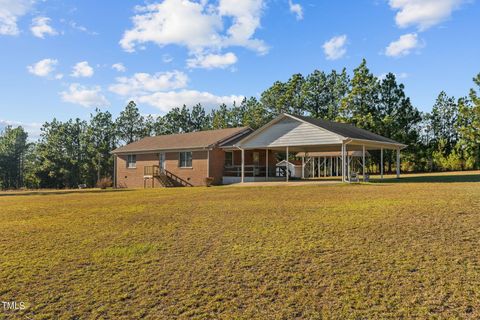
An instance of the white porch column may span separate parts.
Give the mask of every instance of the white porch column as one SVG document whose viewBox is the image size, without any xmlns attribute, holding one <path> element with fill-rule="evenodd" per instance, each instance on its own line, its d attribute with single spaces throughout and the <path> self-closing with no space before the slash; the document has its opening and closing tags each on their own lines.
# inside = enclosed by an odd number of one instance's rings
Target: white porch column
<svg viewBox="0 0 480 320">
<path fill-rule="evenodd" d="M 333 175 L 333 158 L 334 157 L 330 156 L 330 177 L 334 176 Z"/>
<path fill-rule="evenodd" d="M 244 149 L 241 149 L 241 183 L 244 183 L 245 171 L 244 173 L 245 169 L 245 154 Z"/>
<path fill-rule="evenodd" d="M 304 173 L 305 167 L 305 158 L 306 157 L 302 156 L 302 179 L 306 178 L 305 177 L 305 171 Z"/>
<path fill-rule="evenodd" d="M 396 171 L 397 179 L 400 178 L 400 164 L 401 166 L 400 159 L 400 148 L 397 147 L 397 160 Z"/>
<path fill-rule="evenodd" d="M 268 175 L 269 177 L 268 169 L 269 171 L 268 155 L 268 147 L 266 150 L 266 176 L 265 178 L 267 182 L 268 180 Z"/>
<path fill-rule="evenodd" d="M 365 177 L 366 173 L 365 166 L 366 165 L 365 162 L 365 145 L 362 145 L 362 169 L 363 181 L 366 182 L 366 178 Z"/>
<path fill-rule="evenodd" d="M 315 158 L 313 157 L 311 161 L 312 161 L 312 165 L 313 169 L 312 174 L 312 178 L 315 178 Z"/>
<path fill-rule="evenodd" d="M 286 180 L 288 183 L 289 179 L 289 170 L 288 166 L 289 158 L 289 149 L 287 145 L 286 150 L 286 162 L 287 160 L 286 167 Z"/>
<path fill-rule="evenodd" d="M 324 177 L 327 177 L 327 158 L 325 155 L 324 160 Z"/>
<path fill-rule="evenodd" d="M 321 157 L 317 157 L 317 165 L 318 169 L 317 172 L 318 170 L 317 178 L 320 178 L 321 176 Z"/>
<path fill-rule="evenodd" d="M 346 144 L 345 148 L 347 163 L 346 162 L 347 167 L 346 169 L 347 181 L 350 182 L 351 174 L 350 161 L 351 159 L 349 154 L 348 153 L 348 149 Z"/>
<path fill-rule="evenodd" d="M 384 176 L 384 165 L 383 152 L 384 154 L 383 150 L 383 146 L 381 149 L 381 163 L 380 168 L 381 180 L 383 180 Z"/>
</svg>

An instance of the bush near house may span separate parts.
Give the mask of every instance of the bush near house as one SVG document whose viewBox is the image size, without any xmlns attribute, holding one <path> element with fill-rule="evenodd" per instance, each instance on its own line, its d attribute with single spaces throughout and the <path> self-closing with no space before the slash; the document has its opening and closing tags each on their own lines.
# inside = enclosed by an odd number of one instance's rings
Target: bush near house
<svg viewBox="0 0 480 320">
<path fill-rule="evenodd" d="M 112 187 L 113 185 L 112 179 L 109 177 L 104 177 L 97 181 L 96 186 L 97 188 L 104 189 Z"/>
</svg>

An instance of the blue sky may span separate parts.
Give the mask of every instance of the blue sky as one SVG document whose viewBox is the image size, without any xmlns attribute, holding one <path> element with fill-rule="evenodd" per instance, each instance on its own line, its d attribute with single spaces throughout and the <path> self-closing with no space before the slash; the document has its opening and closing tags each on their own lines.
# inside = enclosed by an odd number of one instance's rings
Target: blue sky
<svg viewBox="0 0 480 320">
<path fill-rule="evenodd" d="M 428 112 L 441 89 L 457 97 L 465 95 L 473 85 L 472 79 L 480 70 L 480 46 L 478 42 L 480 7 L 476 0 L 358 0 L 352 1 L 302 0 L 209 0 L 120 1 L 0 0 L 0 94 L 0 126 L 22 124 L 36 137 L 40 124 L 55 117 L 61 120 L 78 117 L 86 120 L 97 105 L 117 115 L 130 99 L 135 99 L 143 114 L 164 114 L 171 107 L 201 102 L 210 109 L 222 102 L 229 103 L 244 96 L 257 96 L 277 80 L 285 81 L 294 73 L 308 74 L 315 69 L 328 70 L 347 68 L 350 73 L 365 57 L 374 74 L 379 76 L 393 71 L 406 86 L 406 92 L 420 110 Z"/>
</svg>

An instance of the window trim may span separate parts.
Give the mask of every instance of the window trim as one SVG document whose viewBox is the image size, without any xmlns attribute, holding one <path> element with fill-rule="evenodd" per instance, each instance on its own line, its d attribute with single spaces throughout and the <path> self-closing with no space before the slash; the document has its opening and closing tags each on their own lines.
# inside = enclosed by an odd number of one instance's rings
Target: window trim
<svg viewBox="0 0 480 320">
<path fill-rule="evenodd" d="M 183 169 L 192 169 L 193 167 L 193 152 L 191 151 L 180 151 L 178 154 L 178 168 Z M 182 158 L 181 153 L 186 154 L 190 153 L 190 166 L 182 166 Z"/>
<path fill-rule="evenodd" d="M 137 167 L 137 165 L 136 154 L 129 154 L 128 156 L 127 154 L 127 158 L 126 165 L 127 169 L 136 169 Z M 133 161 L 130 160 L 133 159 Z M 133 164 L 133 165 L 130 164 L 134 163 Z"/>
<path fill-rule="evenodd" d="M 230 153 L 232 155 L 231 158 L 231 164 L 229 165 L 226 164 L 226 158 L 225 156 L 224 166 L 227 167 L 234 167 L 234 151 L 225 151 L 225 154 Z"/>
</svg>

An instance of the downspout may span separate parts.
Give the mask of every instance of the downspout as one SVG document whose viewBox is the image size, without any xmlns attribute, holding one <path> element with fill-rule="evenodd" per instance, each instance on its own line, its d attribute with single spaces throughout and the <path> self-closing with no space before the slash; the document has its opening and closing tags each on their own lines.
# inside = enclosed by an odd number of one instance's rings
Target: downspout
<svg viewBox="0 0 480 320">
<path fill-rule="evenodd" d="M 210 149 L 207 149 L 207 177 L 210 177 Z"/>
<path fill-rule="evenodd" d="M 117 156 L 115 153 L 114 158 L 114 164 L 113 181 L 113 186 L 116 190 L 117 186 Z"/>
</svg>

